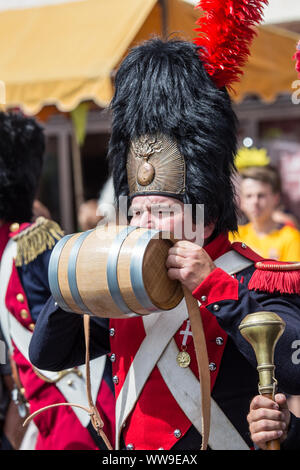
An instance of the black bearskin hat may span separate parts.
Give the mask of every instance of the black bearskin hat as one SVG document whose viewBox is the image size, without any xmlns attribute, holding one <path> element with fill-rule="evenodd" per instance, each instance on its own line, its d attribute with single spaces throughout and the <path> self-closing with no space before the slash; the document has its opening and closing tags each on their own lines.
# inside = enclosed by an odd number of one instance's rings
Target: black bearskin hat
<svg viewBox="0 0 300 470">
<path fill-rule="evenodd" d="M 132 141 L 146 134 L 151 135 L 158 133 L 169 137 L 177 142 L 178 150 L 184 158 L 186 170 L 185 179 L 185 191 L 179 199 L 188 204 L 204 204 L 205 216 L 205 224 L 216 223 L 215 234 L 237 229 L 236 211 L 232 178 L 236 148 L 236 119 L 229 96 L 225 88 L 219 90 L 213 83 L 199 57 L 198 47 L 192 43 L 176 39 L 166 41 L 156 38 L 148 41 L 132 49 L 122 63 L 116 75 L 114 97 L 112 101 L 113 121 L 108 156 L 113 175 L 115 194 L 117 199 L 122 195 L 129 195 L 126 165 L 129 149 Z"/>
<path fill-rule="evenodd" d="M 32 217 L 32 206 L 37 190 L 42 168 L 45 144 L 43 132 L 42 128 L 38 125 L 34 119 L 25 117 L 18 113 L 8 113 L 0 112 L 0 219 L 7 221 L 19 222 L 29 222 Z"/>
</svg>

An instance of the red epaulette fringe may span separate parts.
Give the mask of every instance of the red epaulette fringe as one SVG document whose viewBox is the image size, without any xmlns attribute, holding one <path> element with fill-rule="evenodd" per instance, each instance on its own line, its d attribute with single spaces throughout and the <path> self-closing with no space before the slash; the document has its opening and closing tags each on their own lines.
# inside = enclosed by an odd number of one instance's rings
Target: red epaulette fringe
<svg viewBox="0 0 300 470">
<path fill-rule="evenodd" d="M 291 263 L 279 262 L 271 260 L 258 262 L 255 265 L 256 269 L 253 274 L 248 285 L 249 290 L 258 290 L 271 293 L 292 294 L 300 294 L 300 263 Z"/>
</svg>

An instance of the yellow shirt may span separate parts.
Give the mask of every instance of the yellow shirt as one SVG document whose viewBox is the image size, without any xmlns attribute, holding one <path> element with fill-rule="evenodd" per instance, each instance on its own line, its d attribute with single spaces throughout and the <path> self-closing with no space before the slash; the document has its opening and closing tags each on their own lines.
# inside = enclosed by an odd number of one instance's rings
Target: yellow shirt
<svg viewBox="0 0 300 470">
<path fill-rule="evenodd" d="M 258 236 L 254 230 L 251 223 L 247 223 L 249 224 L 238 226 L 238 234 L 229 233 L 229 238 L 231 242 L 244 242 L 251 248 L 264 258 L 269 258 L 281 261 L 294 261 L 292 262 L 300 261 L 300 232 L 296 229 L 290 226 L 284 226 L 281 228 L 273 231 L 266 235 Z"/>
</svg>

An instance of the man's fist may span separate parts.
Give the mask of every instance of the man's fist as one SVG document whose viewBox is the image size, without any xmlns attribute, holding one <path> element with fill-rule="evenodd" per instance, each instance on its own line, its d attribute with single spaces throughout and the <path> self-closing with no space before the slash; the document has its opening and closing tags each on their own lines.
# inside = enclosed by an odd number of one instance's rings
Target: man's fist
<svg viewBox="0 0 300 470">
<path fill-rule="evenodd" d="M 286 439 L 290 420 L 290 413 L 288 409 L 286 397 L 282 394 L 275 394 L 275 402 L 268 398 L 260 395 L 254 397 L 250 405 L 250 410 L 247 418 L 252 440 L 256 445 L 265 450 L 267 448 L 266 443 L 271 440 L 280 439 L 281 442 Z"/>
<path fill-rule="evenodd" d="M 186 288 L 192 292 L 216 267 L 212 260 L 205 250 L 195 243 L 183 240 L 184 241 L 179 241 L 170 248 L 167 260 L 166 265 L 170 279 L 180 281 Z"/>
</svg>

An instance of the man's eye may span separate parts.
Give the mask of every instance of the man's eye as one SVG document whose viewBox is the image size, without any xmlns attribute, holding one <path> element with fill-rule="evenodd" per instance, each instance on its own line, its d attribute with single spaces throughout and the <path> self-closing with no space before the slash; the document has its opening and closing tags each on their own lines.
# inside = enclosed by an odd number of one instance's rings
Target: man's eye
<svg viewBox="0 0 300 470">
<path fill-rule="evenodd" d="M 137 209 L 130 207 L 128 213 L 130 217 L 140 216 L 141 214 L 141 210 L 139 209 Z"/>
</svg>

